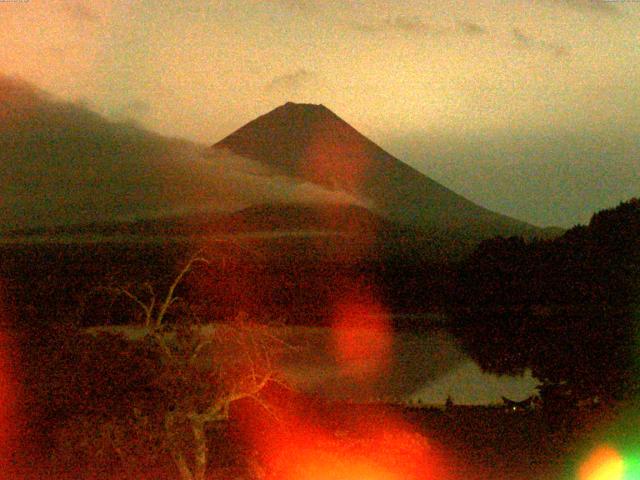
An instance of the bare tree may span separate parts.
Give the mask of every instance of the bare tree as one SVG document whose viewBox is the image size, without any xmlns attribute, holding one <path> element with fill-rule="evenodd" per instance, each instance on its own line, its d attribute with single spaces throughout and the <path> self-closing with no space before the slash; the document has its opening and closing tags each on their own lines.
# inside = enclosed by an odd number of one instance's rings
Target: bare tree
<svg viewBox="0 0 640 480">
<path fill-rule="evenodd" d="M 285 343 L 273 334 L 273 330 L 267 326 L 249 322 L 245 315 L 238 315 L 232 322 L 204 323 L 187 302 L 183 301 L 176 293 L 180 285 L 196 265 L 209 263 L 202 257 L 193 257 L 177 274 L 163 296 L 158 296 L 150 283 L 143 285 L 140 292 L 130 288 L 118 287 L 113 292 L 126 296 L 136 304 L 142 314 L 138 318 L 139 326 L 143 327 L 144 337 L 136 341 L 144 342 L 159 357 L 161 368 L 155 383 L 164 396 L 162 404 L 142 409 L 137 406 L 133 407 L 137 425 L 148 429 L 147 433 L 162 444 L 165 451 L 170 454 L 182 480 L 204 480 L 211 455 L 207 445 L 207 432 L 218 423 L 228 420 L 230 407 L 233 403 L 243 399 L 252 399 L 272 411 L 260 394 L 270 382 L 280 382 L 274 362 L 279 353 L 286 347 Z"/>
</svg>

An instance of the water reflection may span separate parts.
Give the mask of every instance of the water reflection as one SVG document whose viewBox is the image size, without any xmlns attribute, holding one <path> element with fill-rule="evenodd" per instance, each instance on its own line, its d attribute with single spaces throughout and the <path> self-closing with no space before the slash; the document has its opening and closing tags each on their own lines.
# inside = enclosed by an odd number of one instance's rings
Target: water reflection
<svg viewBox="0 0 640 480">
<path fill-rule="evenodd" d="M 518 400 L 527 398 L 535 393 L 538 382 L 528 373 L 521 377 L 497 376 L 484 373 L 462 350 L 454 338 L 442 329 L 436 329 L 423 333 L 396 332 L 392 336 L 390 360 L 384 374 L 372 382 L 363 383 L 343 370 L 333 354 L 331 330 L 322 328 L 302 327 L 282 327 L 287 329 L 286 340 L 298 347 L 283 360 L 282 368 L 286 376 L 292 384 L 303 391 L 335 399 L 358 401 L 387 401 L 429 404 L 443 404 L 450 395 L 457 404 L 484 404 L 501 403 L 502 396 Z M 362 327 L 362 338 L 370 338 L 367 329 Z M 352 335 L 357 338 L 357 330 Z"/>
</svg>

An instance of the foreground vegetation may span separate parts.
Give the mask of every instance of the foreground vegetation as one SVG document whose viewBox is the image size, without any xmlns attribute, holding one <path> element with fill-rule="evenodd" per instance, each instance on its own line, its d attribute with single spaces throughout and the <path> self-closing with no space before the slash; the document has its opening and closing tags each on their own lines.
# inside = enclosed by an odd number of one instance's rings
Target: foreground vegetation
<svg viewBox="0 0 640 480">
<path fill-rule="evenodd" d="M 19 469 L 19 478 L 98 479 L 190 478 L 185 474 L 181 477 L 176 454 L 182 451 L 192 467 L 199 448 L 186 417 L 179 417 L 193 407 L 202 411 L 224 392 L 219 383 L 203 384 L 203 379 L 184 377 L 159 364 L 158 350 L 108 334 L 93 336 L 77 330 L 63 328 L 44 332 L 40 330 L 22 338 L 33 356 L 24 363 L 22 409 L 24 423 L 20 426 L 22 443 L 19 454 L 14 459 Z M 603 403 L 583 408 L 549 405 L 534 409 L 511 410 L 499 405 L 487 407 L 450 406 L 446 408 L 411 407 L 330 402 L 304 396 L 271 383 L 255 397 L 252 392 L 243 400 L 228 403 L 229 411 L 205 427 L 206 469 L 201 473 L 208 478 L 280 478 L 265 470 L 265 459 L 248 431 L 262 435 L 288 427 L 282 415 L 267 413 L 266 408 L 273 412 L 296 409 L 299 416 L 316 420 L 315 427 L 330 432 L 330 445 L 322 444 L 317 448 L 378 450 L 371 435 L 363 434 L 361 424 L 386 426 L 385 417 L 401 419 L 442 458 L 447 476 L 434 477 L 427 470 L 422 478 L 479 479 L 521 479 L 564 478 L 601 438 L 602 431 L 616 421 L 621 407 Z M 168 417 L 175 419 L 171 430 L 166 429 Z"/>
<path fill-rule="evenodd" d="M 433 446 L 445 458 L 441 478 L 559 478 L 621 413 L 623 405 L 635 410 L 637 375 L 636 333 L 640 277 L 640 202 L 634 200 L 594 216 L 589 226 L 574 228 L 556 240 L 526 242 L 520 238 L 496 239 L 484 243 L 460 265 L 404 264 L 400 260 L 336 265 L 306 261 L 299 255 L 295 264 L 246 245 L 223 245 L 207 252 L 207 259 L 194 259 L 187 245 L 149 245 L 142 251 L 131 245 L 61 245 L 6 249 L 2 264 L 6 300 L 3 330 L 10 332 L 18 351 L 19 414 L 14 426 L 21 443 L 11 459 L 19 478 L 177 478 L 199 480 L 211 475 L 219 477 L 278 478 L 246 431 L 278 431 L 283 405 L 304 405 L 300 416 L 312 416 L 331 434 L 324 440 L 340 451 L 379 450 L 354 426 L 361 419 L 383 419 L 378 406 L 331 403 L 301 396 L 283 387 L 272 365 L 285 344 L 254 324 L 247 330 L 247 319 L 279 318 L 283 322 L 305 311 L 307 323 L 325 323 L 327 306 L 344 290 L 366 288 L 379 294 L 392 311 L 448 311 L 451 328 L 482 367 L 495 373 L 518 373 L 529 367 L 543 383 L 541 407 L 514 412 L 503 408 L 406 409 L 398 406 L 384 406 L 412 426 L 414 433 L 406 443 Z M 115 334 L 88 335 L 85 326 L 135 322 L 145 327 L 147 336 L 134 342 Z M 228 322 L 217 336 L 202 337 L 199 324 L 214 319 Z M 394 328 L 421 329 L 420 317 Z M 238 312 L 250 312 L 238 321 Z"/>
</svg>

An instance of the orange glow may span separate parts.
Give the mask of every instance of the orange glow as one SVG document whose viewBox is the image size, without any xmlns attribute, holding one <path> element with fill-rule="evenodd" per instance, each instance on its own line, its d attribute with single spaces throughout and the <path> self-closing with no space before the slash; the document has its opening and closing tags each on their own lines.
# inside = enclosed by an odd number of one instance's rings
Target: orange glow
<svg viewBox="0 0 640 480">
<path fill-rule="evenodd" d="M 351 128 L 332 115 L 326 115 L 312 127 L 312 134 L 304 153 L 304 162 L 300 162 L 303 177 L 317 183 L 345 189 L 349 192 L 360 192 L 369 180 L 371 164 L 369 147 L 359 135 L 355 135 Z"/>
<path fill-rule="evenodd" d="M 624 477 L 624 461 L 617 451 L 611 447 L 606 445 L 598 448 L 590 455 L 586 462 L 582 464 L 579 470 L 579 480 L 622 480 Z"/>
<path fill-rule="evenodd" d="M 387 471 L 370 460 L 362 458 L 342 458 L 334 452 L 327 452 L 311 450 L 302 454 L 284 470 L 283 474 L 279 478 L 283 480 L 297 480 L 301 479 L 312 480 L 341 480 L 345 479 L 372 480 L 400 480 L 400 476 Z"/>
<path fill-rule="evenodd" d="M 336 308 L 333 320 L 332 338 L 335 358 L 344 374 L 364 381 L 373 379 L 385 371 L 389 365 L 392 353 L 392 333 L 390 327 L 389 316 L 383 307 L 368 294 L 358 294 L 339 303 Z"/>
<path fill-rule="evenodd" d="M 278 398 L 269 397 L 270 414 L 256 405 L 247 404 L 236 412 L 241 432 L 254 448 L 265 480 L 445 480 L 453 478 L 452 473 L 457 463 L 449 453 L 423 436 L 420 431 L 383 405 L 357 406 L 346 408 L 344 404 L 317 402 L 307 398 L 279 394 Z"/>
<path fill-rule="evenodd" d="M 316 423 L 301 421 L 299 416 L 288 415 L 286 420 L 281 420 L 274 425 L 253 435 L 265 466 L 267 480 L 395 480 L 434 479 L 443 480 L 450 478 L 437 451 L 419 434 L 411 431 L 410 427 L 397 422 L 378 411 L 374 419 L 361 422 L 351 420 L 346 422 L 345 430 L 337 432 L 320 427 Z"/>
<path fill-rule="evenodd" d="M 363 200 L 370 186 L 372 165 L 372 154 L 370 145 L 347 125 L 331 114 L 327 113 L 316 121 L 309 130 L 310 134 L 299 165 L 299 173 L 304 179 L 323 186 L 331 190 L 353 194 Z M 375 239 L 380 225 L 375 221 L 367 221 L 360 215 L 336 214 L 336 209 L 328 205 L 322 205 L 323 223 L 329 230 L 344 232 L 350 237 L 350 241 L 343 244 L 329 255 L 342 262 L 356 261 L 378 255 Z M 322 237 L 315 239 L 318 250 L 323 251 Z"/>
</svg>

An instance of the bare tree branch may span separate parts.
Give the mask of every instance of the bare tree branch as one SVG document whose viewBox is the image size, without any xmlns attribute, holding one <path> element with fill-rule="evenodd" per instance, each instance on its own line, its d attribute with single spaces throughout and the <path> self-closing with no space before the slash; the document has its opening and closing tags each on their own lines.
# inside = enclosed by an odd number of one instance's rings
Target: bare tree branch
<svg viewBox="0 0 640 480">
<path fill-rule="evenodd" d="M 155 326 L 158 327 L 162 324 L 165 315 L 168 309 L 175 300 L 174 294 L 177 287 L 182 281 L 185 276 L 190 272 L 194 264 L 201 262 L 207 264 L 210 262 L 203 257 L 198 256 L 190 259 L 188 262 L 178 274 L 170 286 L 166 296 L 155 319 Z"/>
<path fill-rule="evenodd" d="M 260 394 L 271 382 L 281 384 L 274 366 L 274 357 L 285 348 L 293 348 L 267 328 L 247 321 L 246 314 L 239 314 L 235 321 L 227 324 L 216 324 L 210 331 L 203 328 L 199 318 L 187 302 L 181 309 L 175 308 L 181 300 L 176 294 L 178 288 L 197 263 L 210 263 L 207 259 L 197 254 L 188 261 L 171 282 L 161 301 L 150 282 L 143 284 L 142 289 L 146 295 L 137 295 L 131 288 L 123 287 L 111 290 L 131 300 L 144 313 L 144 325 L 162 364 L 158 382 L 172 404 L 162 414 L 162 431 L 181 480 L 203 480 L 208 458 L 205 425 L 228 421 L 231 404 L 247 398 L 253 400 L 276 419 L 277 414 Z M 166 321 L 170 311 L 184 316 L 174 322 Z"/>
</svg>

